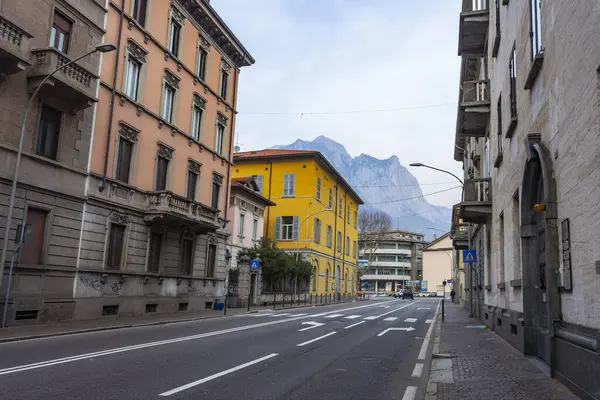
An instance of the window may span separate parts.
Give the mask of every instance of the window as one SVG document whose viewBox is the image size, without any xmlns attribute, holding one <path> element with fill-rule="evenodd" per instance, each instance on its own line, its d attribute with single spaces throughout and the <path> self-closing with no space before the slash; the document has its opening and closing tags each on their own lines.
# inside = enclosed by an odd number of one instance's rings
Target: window
<svg viewBox="0 0 600 400">
<path fill-rule="evenodd" d="M 314 241 L 317 243 L 321 243 L 321 220 L 317 218 L 315 218 L 314 221 Z"/>
<path fill-rule="evenodd" d="M 336 248 L 338 252 L 342 252 L 342 233 L 338 231 L 337 234 Z"/>
<path fill-rule="evenodd" d="M 504 283 L 505 281 L 505 250 L 504 245 L 505 241 L 504 226 L 504 214 L 505 213 L 501 212 L 499 218 L 499 238 L 498 242 L 499 260 L 499 282 Z"/>
<path fill-rule="evenodd" d="M 119 270 L 121 266 L 122 255 L 124 246 L 123 247 L 125 236 L 125 226 L 117 224 L 111 224 L 109 228 L 108 244 L 107 248 L 106 259 L 106 269 L 113 270 Z"/>
<path fill-rule="evenodd" d="M 325 291 L 328 292 L 330 288 L 330 278 L 329 269 L 326 270 L 325 281 Z"/>
<path fill-rule="evenodd" d="M 356 258 L 357 258 L 358 254 L 357 253 L 357 242 L 355 241 L 353 241 L 353 257 Z"/>
<path fill-rule="evenodd" d="M 203 109 L 198 105 L 194 104 L 193 108 L 192 117 L 192 138 L 197 141 L 199 141 L 201 132 L 201 128 L 203 113 Z"/>
<path fill-rule="evenodd" d="M 138 91 L 140 75 L 141 68 L 142 64 L 138 61 L 132 57 L 128 57 L 126 66 L 125 87 L 125 94 L 132 99 L 136 101 L 138 100 Z"/>
<path fill-rule="evenodd" d="M 510 87 L 510 102 L 511 118 L 517 118 L 517 94 L 516 79 L 517 75 L 516 70 L 516 47 L 513 46 L 509 63 Z"/>
<path fill-rule="evenodd" d="M 484 176 L 487 177 L 491 177 L 491 159 L 490 150 L 489 137 L 485 137 L 484 148 L 484 152 L 485 156 L 484 165 Z"/>
<path fill-rule="evenodd" d="M 530 27 L 531 29 L 530 35 L 531 39 L 532 55 L 533 60 L 538 54 L 543 53 L 544 49 L 542 45 L 541 28 L 541 0 L 530 0 L 531 16 L 531 23 Z"/>
<path fill-rule="evenodd" d="M 252 239 L 253 241 L 257 241 L 258 239 L 258 219 L 254 219 L 253 222 L 253 226 Z"/>
<path fill-rule="evenodd" d="M 157 273 L 159 272 L 161 252 L 162 240 L 162 234 L 154 232 L 152 232 L 150 236 L 150 242 L 148 260 L 147 272 Z"/>
<path fill-rule="evenodd" d="M 155 190 L 158 191 L 166 190 L 167 186 L 167 177 L 169 160 L 164 157 L 159 155 L 157 159 L 157 175 L 156 179 Z"/>
<path fill-rule="evenodd" d="M 172 122 L 174 101 L 176 90 L 171 85 L 165 84 L 163 95 L 161 115 L 163 119 L 170 123 Z"/>
<path fill-rule="evenodd" d="M 208 51 L 200 45 L 198 49 L 197 67 L 196 72 L 196 73 L 200 79 L 204 81 L 206 78 L 206 70 L 208 54 Z"/>
<path fill-rule="evenodd" d="M 209 244 L 208 247 L 207 257 L 206 264 L 206 277 L 214 277 L 215 273 L 216 263 L 217 259 L 216 255 L 217 251 L 217 246 L 214 244 Z"/>
<path fill-rule="evenodd" d="M 396 249 L 396 244 L 394 243 L 380 243 L 377 247 L 380 249 Z"/>
<path fill-rule="evenodd" d="M 284 175 L 284 183 L 283 194 L 284 198 L 286 196 L 291 197 L 289 196 L 294 196 L 295 190 L 295 174 L 291 173 Z"/>
<path fill-rule="evenodd" d="M 275 236 L 277 240 L 298 240 L 298 233 L 299 217 L 295 216 L 285 216 L 279 217 L 279 215 L 276 219 Z"/>
<path fill-rule="evenodd" d="M 498 153 L 499 155 L 503 153 L 503 140 L 502 134 L 503 136 L 502 129 L 502 112 L 501 95 L 499 95 L 497 106 L 497 125 L 498 131 L 497 130 L 498 145 Z"/>
<path fill-rule="evenodd" d="M 193 238 L 187 237 L 183 237 L 181 243 L 181 262 L 180 266 L 182 274 L 187 275 L 192 275 L 194 258 L 194 242 Z"/>
<path fill-rule="evenodd" d="M 221 69 L 220 82 L 220 97 L 224 99 L 227 99 L 228 90 L 229 68 L 230 67 L 226 66 L 223 62 Z"/>
<path fill-rule="evenodd" d="M 39 130 L 36 145 L 36 153 L 45 157 L 55 160 L 57 160 L 58 154 L 58 148 L 61 125 L 62 113 L 44 105 L 42 108 L 39 126 Z"/>
<path fill-rule="evenodd" d="M 396 257 L 394 256 L 380 255 L 378 256 L 377 257 L 377 261 L 380 262 L 396 262 Z"/>
<path fill-rule="evenodd" d="M 332 248 L 332 239 L 333 241 L 332 234 L 332 228 L 329 224 L 327 227 L 326 238 L 326 246 L 330 248 Z"/>
<path fill-rule="evenodd" d="M 196 170 L 188 169 L 187 184 L 187 198 L 191 200 L 195 200 L 196 196 L 197 185 L 198 179 L 198 174 Z"/>
<path fill-rule="evenodd" d="M 217 124 L 217 129 L 215 143 L 215 150 L 217 154 L 222 155 L 223 149 L 223 144 L 225 133 L 225 126 L 220 123 Z"/>
<path fill-rule="evenodd" d="M 178 55 L 180 38 L 181 26 L 173 17 L 170 21 L 169 32 L 168 49 L 176 58 Z"/>
<path fill-rule="evenodd" d="M 31 207 L 28 207 L 25 223 L 30 226 L 30 231 L 31 231 L 29 240 L 23 244 L 23 246 L 20 257 L 20 263 L 27 265 L 40 265 L 44 264 L 44 240 L 46 227 L 46 223 L 48 212 L 44 210 Z"/>
<path fill-rule="evenodd" d="M 348 257 L 350 254 L 350 239 L 347 235 L 345 243 L 345 253 Z"/>
<path fill-rule="evenodd" d="M 319 177 L 317 177 L 316 190 L 316 199 L 320 201 L 321 199 L 321 178 Z"/>
<path fill-rule="evenodd" d="M 259 189 L 257 192 L 257 193 L 262 194 L 263 182 L 263 175 L 253 175 L 252 177 L 254 178 L 256 182 Z"/>
<path fill-rule="evenodd" d="M 358 228 L 357 227 L 358 212 L 354 210 L 354 222 L 353 224 L 354 228 Z"/>
<path fill-rule="evenodd" d="M 245 215 L 244 213 L 240 213 L 239 223 L 238 230 L 238 236 L 243 238 L 244 236 Z"/>
<path fill-rule="evenodd" d="M 341 218 L 342 217 L 343 209 L 343 199 L 340 195 L 339 200 L 338 214 Z"/>
<path fill-rule="evenodd" d="M 148 0 L 134 0 L 133 5 L 132 17 L 142 26 L 145 26 L 146 17 L 147 3 Z"/>
<path fill-rule="evenodd" d="M 512 212 L 511 219 L 512 225 L 513 257 L 512 261 L 514 266 L 513 271 L 513 275 L 512 279 L 517 280 L 522 279 L 521 264 L 522 264 L 521 255 L 521 244 L 520 211 L 519 192 L 517 191 L 513 194 L 512 203 Z"/>
<path fill-rule="evenodd" d="M 116 179 L 120 181 L 125 183 L 129 183 L 132 157 L 133 149 L 133 143 L 126 139 L 120 136 L 118 146 L 117 164 Z"/>
<path fill-rule="evenodd" d="M 52 29 L 51 29 L 49 46 L 54 48 L 59 51 L 66 54 L 68 50 L 70 34 L 72 29 L 72 23 L 65 17 L 59 12 L 55 12 L 54 15 Z"/>
<path fill-rule="evenodd" d="M 331 188 L 329 188 L 329 198 L 328 205 L 329 209 L 332 209 L 333 203 L 333 189 Z"/>
<path fill-rule="evenodd" d="M 213 174 L 213 179 L 211 197 L 211 207 L 215 209 L 219 209 L 220 192 L 222 184 L 222 180 L 223 178 L 219 175 L 217 174 Z"/>
<path fill-rule="evenodd" d="M 347 223 L 350 224 L 351 222 L 351 206 L 349 205 L 347 205 L 347 211 L 346 215 L 347 219 Z"/>
</svg>

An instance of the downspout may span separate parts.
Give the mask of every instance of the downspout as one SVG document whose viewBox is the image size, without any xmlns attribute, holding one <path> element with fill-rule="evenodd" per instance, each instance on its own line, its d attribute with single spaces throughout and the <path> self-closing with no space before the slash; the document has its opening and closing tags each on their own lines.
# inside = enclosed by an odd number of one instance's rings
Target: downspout
<svg viewBox="0 0 600 400">
<path fill-rule="evenodd" d="M 116 53 L 115 59 L 113 80 L 109 114 L 107 135 L 105 149 L 104 162 L 103 175 L 101 183 L 98 189 L 102 193 L 106 187 L 108 164 L 108 160 L 110 148 L 110 144 L 112 135 L 112 129 L 114 113 L 117 80 L 120 61 L 121 46 L 124 15 L 125 0 L 121 0 L 121 4 L 120 15 Z"/>
<path fill-rule="evenodd" d="M 336 266 L 337 242 L 337 229 L 338 207 L 339 203 L 338 198 L 338 185 L 336 182 L 335 191 L 336 189 L 335 198 L 335 204 L 334 211 L 335 209 L 334 222 L 334 230 L 333 234 L 334 238 L 333 244 L 334 242 L 333 251 L 333 263 L 332 268 L 334 273 L 335 271 Z M 327 292 L 330 288 L 326 288 Z M 328 272 L 329 274 L 332 272 Z M 327 278 L 326 281 L 327 283 Z"/>
<path fill-rule="evenodd" d="M 342 264 L 342 268 L 341 275 L 340 279 L 345 276 L 345 256 L 348 249 L 344 248 L 346 247 L 346 228 L 348 215 L 347 214 L 347 193 L 346 196 L 344 196 L 346 200 L 344 206 L 345 206 L 343 210 L 344 219 L 343 240 Z M 347 290 L 347 282 L 344 282 L 344 288 L 346 292 Z"/>
<path fill-rule="evenodd" d="M 272 177 L 272 175 L 273 164 L 271 161 L 269 164 L 269 182 L 268 199 L 271 200 Z M 264 236 L 268 238 L 269 232 L 270 211 L 270 207 L 271 206 L 267 207 L 267 215 L 266 222 L 267 220 L 266 227 L 266 231 Z"/>
<path fill-rule="evenodd" d="M 232 122 L 230 131 L 229 142 L 229 146 L 230 150 L 229 153 L 227 174 L 226 187 L 226 194 L 225 198 L 226 202 L 224 208 L 225 211 L 224 216 L 225 224 L 227 223 L 228 213 L 228 206 L 230 190 L 231 185 L 230 178 L 233 161 L 234 127 L 235 124 L 232 117 Z M 234 76 L 234 83 L 233 87 L 235 88 L 233 95 L 233 106 L 236 107 L 237 97 L 237 89 L 238 77 L 240 70 L 236 68 L 236 72 Z M 232 112 L 233 117 L 237 114 L 234 108 Z"/>
</svg>

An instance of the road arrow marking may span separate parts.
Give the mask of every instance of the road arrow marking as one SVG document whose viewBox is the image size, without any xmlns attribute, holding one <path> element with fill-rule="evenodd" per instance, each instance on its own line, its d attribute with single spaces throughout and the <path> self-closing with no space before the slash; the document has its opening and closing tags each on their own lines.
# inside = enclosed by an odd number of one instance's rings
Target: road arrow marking
<svg viewBox="0 0 600 400">
<path fill-rule="evenodd" d="M 417 321 L 417 319 L 415 318 L 407 318 L 403 321 L 409 323 L 413 323 Z"/>
<path fill-rule="evenodd" d="M 413 331 L 416 329 L 412 327 L 407 327 L 409 328 L 389 328 L 383 331 L 377 335 L 378 337 L 382 336 L 389 331 Z"/>
<path fill-rule="evenodd" d="M 355 319 L 360 317 L 360 315 L 349 315 L 351 316 L 346 316 L 345 319 Z"/>
<path fill-rule="evenodd" d="M 302 322 L 302 325 L 310 325 L 309 327 L 298 330 L 300 331 L 304 331 L 309 330 L 325 324 L 312 321 L 308 321 L 310 322 Z"/>
<path fill-rule="evenodd" d="M 333 314 L 325 316 L 325 318 L 335 318 L 343 316 L 343 314 Z"/>
<path fill-rule="evenodd" d="M 391 322 L 396 320 L 398 318 L 396 317 L 387 317 L 389 318 L 385 318 L 384 321 L 386 321 Z"/>
</svg>

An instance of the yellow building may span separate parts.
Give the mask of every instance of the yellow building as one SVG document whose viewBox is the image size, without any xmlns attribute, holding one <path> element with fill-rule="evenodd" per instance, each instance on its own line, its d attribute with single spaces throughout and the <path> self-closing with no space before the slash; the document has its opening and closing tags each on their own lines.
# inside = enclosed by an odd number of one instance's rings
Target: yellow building
<svg viewBox="0 0 600 400">
<path fill-rule="evenodd" d="M 275 241 L 277 247 L 300 255 L 314 266 L 311 282 L 311 290 L 313 294 L 327 294 L 332 293 L 351 294 L 356 293 L 357 285 L 358 232 L 357 227 L 359 205 L 364 204 L 358 195 L 319 151 L 288 150 L 270 150 L 235 153 L 232 177 L 254 176 L 259 184 L 262 196 L 277 203 L 276 207 L 270 207 L 266 210 L 264 235 Z"/>
</svg>

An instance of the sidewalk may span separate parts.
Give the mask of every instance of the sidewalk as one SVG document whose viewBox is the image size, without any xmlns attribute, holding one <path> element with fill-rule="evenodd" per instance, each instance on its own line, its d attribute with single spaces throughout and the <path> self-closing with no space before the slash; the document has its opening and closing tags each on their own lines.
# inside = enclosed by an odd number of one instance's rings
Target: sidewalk
<svg viewBox="0 0 600 400">
<path fill-rule="evenodd" d="M 40 324 L 0 328 L 0 343 L 21 340 L 88 332 L 130 328 L 207 319 L 224 317 L 223 311 L 204 310 L 196 312 L 187 312 L 168 314 L 154 314 L 132 317 L 105 317 L 105 319 Z M 309 307 L 313 305 L 298 305 L 274 308 L 270 306 L 263 307 L 257 306 L 252 307 L 250 313 L 264 312 L 272 310 L 276 311 Z M 246 308 L 227 308 L 227 316 L 244 315 L 248 313 Z M 329 303 L 333 304 L 344 304 L 342 303 Z"/>
<path fill-rule="evenodd" d="M 446 301 L 445 322 L 441 324 L 441 317 L 436 332 L 431 369 L 426 399 L 434 400 L 499 399 L 556 400 L 579 399 L 560 383 L 544 374 L 526 357 L 475 319 L 468 317 L 468 312 L 461 306 Z"/>
</svg>

